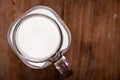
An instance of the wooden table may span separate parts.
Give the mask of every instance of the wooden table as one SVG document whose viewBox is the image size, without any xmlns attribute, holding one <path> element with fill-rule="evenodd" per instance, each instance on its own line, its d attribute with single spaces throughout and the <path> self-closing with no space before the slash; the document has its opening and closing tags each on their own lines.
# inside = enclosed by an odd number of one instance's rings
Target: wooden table
<svg viewBox="0 0 120 80">
<path fill-rule="evenodd" d="M 120 80 L 120 0 L 0 0 L 0 80 Z M 65 55 L 67 58 L 70 64 L 73 71 L 73 73 L 70 77 L 66 78 L 63 78 L 55 68 L 53 65 L 41 70 L 38 70 L 32 69 L 23 64 L 20 60 L 15 54 L 8 44 L 7 39 L 7 32 L 10 25 L 14 20 L 27 10 L 32 7 L 37 5 L 43 5 L 48 6 L 52 8 L 58 13 L 68 26 L 71 32 L 72 36 L 72 42 L 71 46 L 69 50 Z"/>
</svg>

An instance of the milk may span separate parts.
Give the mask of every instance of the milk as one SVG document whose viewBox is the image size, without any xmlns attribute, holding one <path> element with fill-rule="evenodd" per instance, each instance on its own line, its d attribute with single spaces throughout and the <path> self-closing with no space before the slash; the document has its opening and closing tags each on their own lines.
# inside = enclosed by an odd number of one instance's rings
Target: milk
<svg viewBox="0 0 120 80">
<path fill-rule="evenodd" d="M 50 57 L 54 55 L 59 48 L 61 43 L 61 36 L 60 31 L 56 23 L 51 19 L 47 17 L 43 16 L 33 16 L 28 18 L 23 21 L 22 22 L 19 26 L 16 32 L 16 38 L 15 36 L 16 42 L 16 44 L 19 50 L 22 54 L 24 56 L 28 58 L 34 59 L 38 60 L 43 61 L 50 58 Z"/>
</svg>

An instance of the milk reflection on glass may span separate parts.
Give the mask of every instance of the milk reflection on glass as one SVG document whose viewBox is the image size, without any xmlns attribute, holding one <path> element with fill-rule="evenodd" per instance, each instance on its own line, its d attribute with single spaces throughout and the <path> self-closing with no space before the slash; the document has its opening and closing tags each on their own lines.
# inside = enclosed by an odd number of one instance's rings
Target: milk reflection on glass
<svg viewBox="0 0 120 80">
<path fill-rule="evenodd" d="M 65 53 L 69 47 L 71 42 L 71 36 L 69 31 L 66 25 L 65 24 L 55 12 L 51 9 L 47 7 L 43 6 L 38 6 L 29 10 L 12 23 L 10 30 L 9 28 L 8 36 L 8 40 L 10 45 L 15 52 L 22 61 L 28 66 L 32 68 L 40 69 L 46 67 L 52 63 L 53 63 L 60 72 L 62 74 L 68 75 L 68 74 L 71 70 L 69 67 L 68 63 L 63 55 L 63 53 Z"/>
</svg>

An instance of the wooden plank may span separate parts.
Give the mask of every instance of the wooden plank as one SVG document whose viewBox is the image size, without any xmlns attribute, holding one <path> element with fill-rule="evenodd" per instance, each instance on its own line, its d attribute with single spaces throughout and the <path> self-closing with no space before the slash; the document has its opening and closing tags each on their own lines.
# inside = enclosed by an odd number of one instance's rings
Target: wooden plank
<svg viewBox="0 0 120 80">
<path fill-rule="evenodd" d="M 120 43 L 120 0 L 0 0 L 0 80 L 53 80 L 120 80 L 120 62 L 119 64 L 120 58 L 120 49 L 119 51 Z M 23 64 L 20 60 L 15 54 L 10 47 L 7 42 L 7 38 L 6 37 L 8 28 L 9 28 L 11 23 L 19 16 L 27 10 L 32 7 L 37 5 L 45 5 L 50 7 L 54 9 L 63 19 L 68 26 L 72 34 L 72 43 L 70 48 L 66 54 L 64 55 L 68 58 L 67 59 L 70 64 L 73 71 L 73 73 L 70 77 L 66 78 L 63 78 L 55 68 L 53 65 L 41 70 L 38 70 L 32 69 Z"/>
<path fill-rule="evenodd" d="M 118 80 L 120 79 L 119 75 L 120 71 L 120 66 L 119 62 L 120 56 L 119 52 L 120 52 L 119 48 L 120 42 L 120 37 L 119 39 L 120 31 L 120 1 L 118 0 L 74 0 L 67 0 L 65 1 L 64 18 L 65 22 L 68 24 L 72 34 L 72 45 L 70 51 L 66 54 L 71 64 L 73 71 L 74 69 L 74 74 L 66 80 Z"/>
</svg>

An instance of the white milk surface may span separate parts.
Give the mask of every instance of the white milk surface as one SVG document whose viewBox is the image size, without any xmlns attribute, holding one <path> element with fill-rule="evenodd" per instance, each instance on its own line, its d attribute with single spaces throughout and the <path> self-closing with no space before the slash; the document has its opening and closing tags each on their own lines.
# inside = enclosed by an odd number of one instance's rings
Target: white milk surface
<svg viewBox="0 0 120 80">
<path fill-rule="evenodd" d="M 60 45 L 61 40 L 61 36 L 58 28 L 56 24 L 51 20 L 50 19 L 43 16 L 35 16 L 28 18 L 18 26 L 20 27 L 17 29 L 16 38 L 16 43 L 18 48 L 19 48 L 23 55 L 29 58 L 39 59 L 39 60 L 43 61 L 49 58 L 53 55 L 55 54 L 55 53 L 58 49 Z"/>
</svg>

